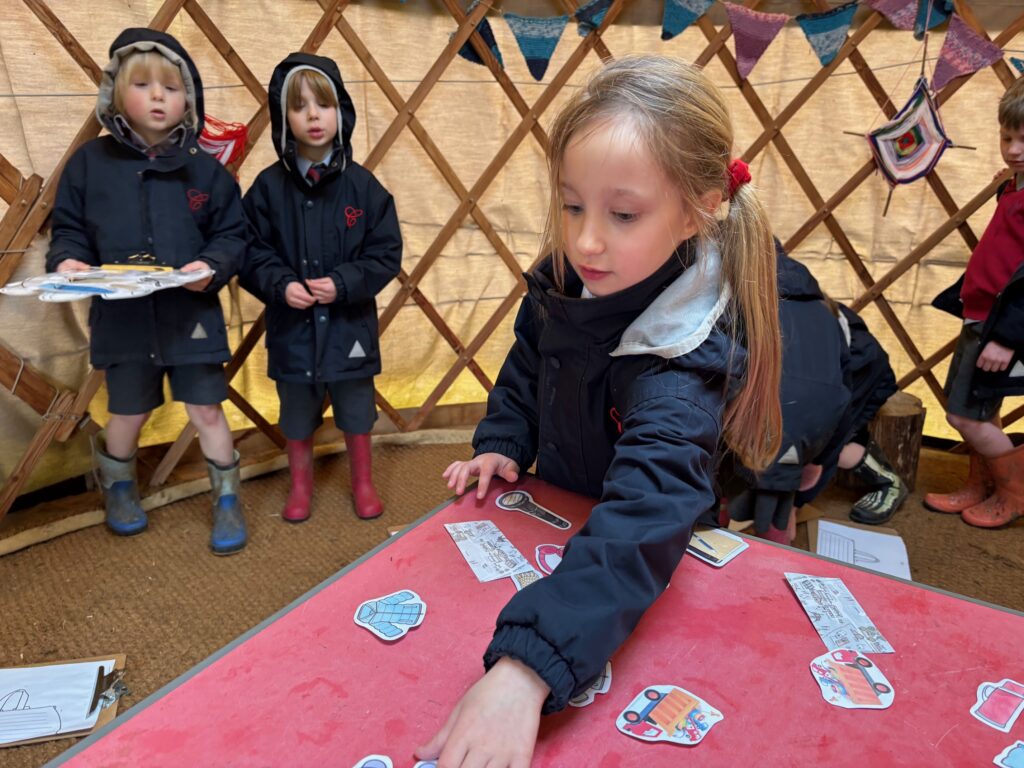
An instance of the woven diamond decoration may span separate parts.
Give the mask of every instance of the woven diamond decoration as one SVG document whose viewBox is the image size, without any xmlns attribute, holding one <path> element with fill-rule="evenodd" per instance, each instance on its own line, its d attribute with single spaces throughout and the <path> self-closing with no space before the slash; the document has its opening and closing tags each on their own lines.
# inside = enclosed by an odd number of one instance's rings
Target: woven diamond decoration
<svg viewBox="0 0 1024 768">
<path fill-rule="evenodd" d="M 876 163 L 891 186 L 910 183 L 928 174 L 936 165 L 946 148 L 952 145 L 944 131 L 941 120 L 925 79 L 920 78 L 910 99 L 891 121 L 866 135 Z"/>
</svg>

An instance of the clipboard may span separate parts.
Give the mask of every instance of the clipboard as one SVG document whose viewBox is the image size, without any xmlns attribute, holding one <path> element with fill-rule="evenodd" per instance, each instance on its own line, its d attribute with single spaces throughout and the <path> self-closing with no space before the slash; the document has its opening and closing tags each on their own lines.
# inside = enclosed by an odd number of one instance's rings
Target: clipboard
<svg viewBox="0 0 1024 768">
<path fill-rule="evenodd" d="M 65 732 L 1 743 L 0 748 L 20 746 L 68 738 L 78 738 L 90 734 L 113 720 L 116 714 L 120 697 L 128 693 L 128 689 L 122 681 L 126 662 L 126 654 L 110 654 L 99 656 L 8 667 L 4 669 L 25 669 L 60 666 L 70 664 L 107 661 L 113 658 L 114 668 L 107 673 L 102 666 L 97 668 L 97 673 L 89 708 L 89 714 L 99 708 L 99 715 L 91 728 Z M 16 692 L 12 692 L 0 701 L 0 716 L 5 712 L 19 712 L 17 698 L 11 699 Z"/>
</svg>

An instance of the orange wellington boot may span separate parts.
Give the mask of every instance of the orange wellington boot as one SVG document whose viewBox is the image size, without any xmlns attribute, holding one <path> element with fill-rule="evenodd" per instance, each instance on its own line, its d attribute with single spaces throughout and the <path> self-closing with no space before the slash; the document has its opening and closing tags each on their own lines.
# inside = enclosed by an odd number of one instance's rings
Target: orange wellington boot
<svg viewBox="0 0 1024 768">
<path fill-rule="evenodd" d="M 964 488 L 946 494 L 930 493 L 926 494 L 923 500 L 923 505 L 931 511 L 948 514 L 959 514 L 968 508 L 979 504 L 993 494 L 994 488 L 992 476 L 989 467 L 989 461 L 972 450 L 969 455 L 969 472 Z"/>
<path fill-rule="evenodd" d="M 371 438 L 369 434 L 353 434 L 345 433 L 345 441 L 350 462 L 352 490 L 352 495 L 357 516 L 362 519 L 372 519 L 380 516 L 384 509 L 372 482 L 372 449 Z"/>
<path fill-rule="evenodd" d="M 963 520 L 973 526 L 985 528 L 999 528 L 1013 523 L 1024 516 L 1024 445 L 987 461 L 995 486 L 995 492 L 989 498 L 963 511 L 962 516 Z"/>
</svg>

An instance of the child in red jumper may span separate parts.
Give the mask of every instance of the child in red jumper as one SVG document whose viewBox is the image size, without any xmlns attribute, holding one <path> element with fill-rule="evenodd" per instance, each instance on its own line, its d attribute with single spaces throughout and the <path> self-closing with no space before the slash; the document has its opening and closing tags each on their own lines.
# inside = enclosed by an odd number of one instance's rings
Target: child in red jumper
<svg viewBox="0 0 1024 768">
<path fill-rule="evenodd" d="M 946 381 L 947 420 L 961 434 L 971 450 L 969 477 L 964 487 L 949 494 L 929 493 L 924 500 L 925 506 L 936 512 L 960 514 L 968 524 L 989 528 L 1006 526 L 1024 515 L 1024 446 L 1016 447 L 1001 427 L 999 414 L 1003 397 L 1024 393 L 1024 367 L 1019 358 L 1024 346 L 1024 79 L 1019 79 L 1006 91 L 998 106 L 1001 156 L 1014 176 L 999 189 L 997 210 L 970 258 L 963 278 L 933 300 L 933 305 L 965 319 Z"/>
</svg>

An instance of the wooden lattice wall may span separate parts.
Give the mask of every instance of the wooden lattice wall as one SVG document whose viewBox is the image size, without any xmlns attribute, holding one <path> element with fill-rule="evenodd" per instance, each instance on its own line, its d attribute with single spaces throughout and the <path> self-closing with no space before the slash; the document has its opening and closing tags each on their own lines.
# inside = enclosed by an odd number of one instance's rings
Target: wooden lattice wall
<svg viewBox="0 0 1024 768">
<path fill-rule="evenodd" d="M 561 66 L 549 73 L 537 97 L 528 101 L 475 31 L 478 22 L 493 8 L 485 0 L 466 12 L 457 0 L 438 0 L 453 20 L 454 33 L 408 97 L 403 96 L 346 16 L 350 0 L 315 0 L 323 11 L 301 48 L 315 53 L 329 35 L 340 35 L 393 108 L 395 116 L 362 162 L 373 171 L 408 130 L 455 195 L 447 220 L 411 270 L 400 272 L 398 289 L 382 309 L 379 326 L 383 335 L 403 307 L 416 306 L 455 355 L 455 361 L 413 412 L 399 410 L 378 393 L 378 406 L 402 432 L 419 429 L 457 378 L 466 370 L 487 390 L 492 383 L 475 357 L 517 305 L 524 291 L 520 264 L 504 236 L 478 203 L 520 145 L 531 140 L 544 149 L 548 140 L 542 125 L 548 108 L 584 62 L 593 55 L 605 60 L 615 56 L 602 37 L 629 3 L 625 0 L 614 1 L 599 29 L 581 38 L 568 34 L 561 44 L 574 47 Z M 762 131 L 742 154 L 750 162 L 772 144 L 811 205 L 814 214 L 785 238 L 787 248 L 798 253 L 800 244 L 819 227 L 825 227 L 863 287 L 851 305 L 857 310 L 874 304 L 912 364 L 898 382 L 904 388 L 922 378 L 941 403 L 944 399 L 934 369 L 952 353 L 954 338 L 926 357 L 894 312 L 885 292 L 954 231 L 970 250 L 978 240 L 967 219 L 990 199 L 1005 174 L 993 179 L 968 200 L 958 199 L 942 180 L 941 166 L 925 180 L 948 218 L 880 276 L 874 278 L 836 217 L 835 211 L 875 170 L 870 160 L 828 196 L 817 187 L 783 130 L 844 61 L 849 62 L 885 116 L 895 115 L 899 103 L 889 96 L 858 48 L 877 28 L 889 26 L 881 15 L 863 7 L 845 45 L 833 61 L 809 80 L 789 103 L 772 113 L 754 86 L 739 77 L 734 56 L 726 44 L 732 34 L 728 25 L 716 26 L 707 15 L 696 23 L 706 42 L 696 59 L 702 66 L 717 58 L 739 90 Z M 519 117 L 479 177 L 469 182 L 461 179 L 416 114 L 467 40 L 473 46 Z M 470 219 L 513 277 L 513 287 L 473 337 L 461 338 L 419 286 L 465 220 Z M 97 425 L 85 417 L 88 404 L 102 382 L 102 375 L 92 371 L 76 390 L 58 386 L 8 348 L 0 330 L 0 386 L 30 406 L 41 416 L 39 428 L 21 460 L 0 487 L 0 518 L 8 510 L 41 454 L 54 441 L 65 441 L 78 430 L 98 431 Z M 62 167 L 76 148 L 99 133 L 100 127 L 90 113 L 49 178 L 23 174 L 0 154 L 0 196 L 9 206 L 0 223 L 0 285 L 9 280 L 32 239 L 45 228 Z M 268 128 L 267 90 L 204 9 L 204 0 L 165 0 L 148 25 L 165 30 L 181 13 L 190 17 L 259 105 L 248 120 L 250 148 Z M 93 83 L 99 84 L 101 68 L 43 0 L 20 0 Z M 196 434 L 189 425 L 168 448 L 152 479 L 154 486 L 164 482 Z M 229 398 L 270 440 L 283 447 L 282 434 L 233 386 Z M 230 381 L 264 334 L 262 314 L 246 333 L 226 370 Z M 1024 29 L 1024 10 L 992 39 L 1002 47 Z M 967 1 L 956 0 L 956 11 L 981 34 L 988 37 Z M 971 78 L 956 78 L 937 95 L 940 104 L 949 101 Z M 992 68 L 1005 86 L 1014 80 L 1009 68 L 1001 59 Z M 806 11 L 829 10 L 827 0 L 805 0 Z M 557 0 L 568 14 L 579 5 L 574 0 Z M 1006 422 L 1016 421 L 1024 412 L 1024 406 L 1005 415 Z M 756 9 L 761 0 L 746 0 L 745 5 Z M 409 56 L 428 56 L 419 49 Z"/>
</svg>

